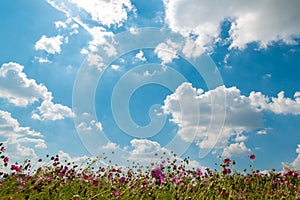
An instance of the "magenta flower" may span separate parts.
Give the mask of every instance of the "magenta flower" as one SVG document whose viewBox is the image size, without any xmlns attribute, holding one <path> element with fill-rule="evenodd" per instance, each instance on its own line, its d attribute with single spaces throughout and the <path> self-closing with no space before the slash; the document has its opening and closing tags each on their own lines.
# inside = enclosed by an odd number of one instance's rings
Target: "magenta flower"
<svg viewBox="0 0 300 200">
<path fill-rule="evenodd" d="M 201 177 L 202 176 L 202 172 L 201 169 L 197 169 L 196 172 L 195 176 L 197 177 Z"/>
<path fill-rule="evenodd" d="M 5 151 L 5 147 L 2 146 L 1 148 L 1 152 L 4 152 Z"/>
<path fill-rule="evenodd" d="M 174 185 L 176 185 L 181 182 L 180 181 L 178 178 L 174 177 L 173 179 L 172 177 L 172 181 Z"/>
<path fill-rule="evenodd" d="M 17 172 L 22 172 L 22 170 L 19 166 L 15 165 L 11 165 L 11 168 L 9 169 L 14 170 Z"/>
<path fill-rule="evenodd" d="M 232 171 L 228 168 L 225 168 L 224 167 L 223 172 L 224 175 L 232 173 L 230 172 Z"/>
<path fill-rule="evenodd" d="M 231 162 L 231 159 L 229 158 L 225 158 L 223 161 L 223 162 L 225 166 L 229 166 Z"/>
<path fill-rule="evenodd" d="M 120 177 L 119 181 L 120 185 L 123 185 L 126 180 L 126 177 L 122 176 L 123 177 Z"/>
<path fill-rule="evenodd" d="M 8 157 L 6 157 L 3 159 L 4 163 L 8 163 L 9 161 Z"/>
<path fill-rule="evenodd" d="M 247 185 L 248 184 L 250 183 L 250 179 L 249 178 L 245 178 L 244 181 Z"/>
<path fill-rule="evenodd" d="M 158 178 L 162 175 L 162 171 L 160 167 L 161 166 L 157 166 L 152 170 L 151 174 L 152 178 Z"/>
<path fill-rule="evenodd" d="M 253 160 L 257 157 L 253 154 L 249 154 L 251 155 L 249 156 L 251 160 Z"/>
<path fill-rule="evenodd" d="M 120 196 L 120 194 L 119 190 L 115 190 L 114 193 L 115 198 L 116 197 Z"/>
<path fill-rule="evenodd" d="M 152 178 L 155 178 L 156 179 L 156 183 L 159 185 L 161 185 L 161 184 L 166 182 L 165 177 L 166 179 L 166 174 L 163 174 L 160 166 L 156 166 L 152 171 L 151 174 Z"/>
<path fill-rule="evenodd" d="M 142 190 L 146 190 L 147 189 L 145 184 L 142 184 L 141 187 Z"/>
<path fill-rule="evenodd" d="M 94 186 L 98 186 L 99 182 L 98 180 L 93 180 L 93 184 Z"/>
</svg>

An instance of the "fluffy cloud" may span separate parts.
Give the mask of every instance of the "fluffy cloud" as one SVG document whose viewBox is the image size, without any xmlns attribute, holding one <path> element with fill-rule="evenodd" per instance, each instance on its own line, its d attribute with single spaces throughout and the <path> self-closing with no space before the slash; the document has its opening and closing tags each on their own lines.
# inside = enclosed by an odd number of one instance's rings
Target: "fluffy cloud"
<svg viewBox="0 0 300 200">
<path fill-rule="evenodd" d="M 145 55 L 144 57 L 144 53 L 141 49 L 139 52 L 139 54 L 138 52 L 135 56 L 135 58 L 143 62 L 147 61 L 146 60 Z"/>
<path fill-rule="evenodd" d="M 217 41 L 221 31 L 221 23 L 226 20 L 230 20 L 232 22 L 229 33 L 232 41 L 230 48 L 236 47 L 242 49 L 246 47 L 246 45 L 252 42 L 258 42 L 261 47 L 266 47 L 274 42 L 281 40 L 287 44 L 296 44 L 295 37 L 299 37 L 300 33 L 300 23 L 298 19 L 300 15 L 299 11 L 300 7 L 300 2 L 296 0 L 292 0 L 287 3 L 279 0 L 270 1 L 266 0 L 258 1 L 242 1 L 234 0 L 229 2 L 227 1 L 184 0 L 164 0 L 166 16 L 165 20 L 173 31 L 178 32 L 187 37 L 191 34 L 198 36 L 194 42 L 196 44 L 204 50 L 210 47 Z"/>
<path fill-rule="evenodd" d="M 120 71 L 121 70 L 119 65 L 111 65 L 111 68 L 115 71 Z"/>
<path fill-rule="evenodd" d="M 299 92 L 294 93 L 294 100 L 290 98 L 286 98 L 284 97 L 284 93 L 282 90 L 279 94 L 278 92 L 277 98 L 273 97 L 270 98 L 264 95 L 260 92 L 251 92 L 249 98 L 251 100 L 251 104 L 256 107 L 260 108 L 260 109 L 273 112 L 277 114 L 290 114 L 299 115 L 300 113 L 300 99 Z"/>
<path fill-rule="evenodd" d="M 224 156 L 229 156 L 227 157 L 236 156 L 244 156 L 250 153 L 251 152 L 249 148 L 247 148 L 244 142 L 239 142 L 241 143 L 234 143 L 229 145 L 228 147 L 224 148 L 223 155 Z"/>
<path fill-rule="evenodd" d="M 103 58 L 97 54 L 92 53 L 88 54 L 88 55 L 86 59 L 88 66 L 93 67 L 94 67 L 101 72 L 104 69 L 105 65 L 103 62 Z"/>
<path fill-rule="evenodd" d="M 300 169 L 300 144 L 298 144 L 298 146 L 296 150 L 296 152 L 298 155 L 295 160 L 291 163 L 291 166 L 295 168 Z"/>
<path fill-rule="evenodd" d="M 163 62 L 164 63 L 169 63 L 173 61 L 171 60 L 178 58 L 177 54 L 177 50 L 180 48 L 181 48 L 179 44 L 175 43 L 170 40 L 167 40 L 166 43 L 161 43 L 158 45 L 157 46 L 154 51 L 157 55 Z"/>
<path fill-rule="evenodd" d="M 11 103 L 17 106 L 26 106 L 33 103 L 37 101 L 41 98 L 46 98 L 48 94 L 48 90 L 45 86 L 41 84 L 37 84 L 35 80 L 31 79 L 28 79 L 26 75 L 23 71 L 24 67 L 16 63 L 11 62 L 2 65 L 0 69 L 0 98 L 5 98 Z"/>
<path fill-rule="evenodd" d="M 64 118 L 69 117 L 71 118 L 74 117 L 74 114 L 70 108 L 66 106 L 64 106 L 60 104 L 55 104 L 52 102 L 52 98 L 47 98 L 49 99 L 46 99 L 42 102 L 41 106 L 38 107 L 36 111 L 33 112 L 32 117 L 33 119 L 38 120 L 52 120 L 52 121 L 64 119 Z"/>
<path fill-rule="evenodd" d="M 95 120 L 91 120 L 89 123 L 83 122 L 80 123 L 76 128 L 80 130 L 81 131 L 94 131 L 96 130 L 101 131 L 103 130 L 102 125 L 100 122 L 96 122 Z"/>
<path fill-rule="evenodd" d="M 109 27 L 114 24 L 121 26 L 123 21 L 127 20 L 127 11 L 129 11 L 133 10 L 133 7 L 130 1 L 131 0 L 121 0 L 117 1 L 111 0 L 92 0 L 88 1 L 76 0 L 69 0 L 69 2 L 86 11 L 92 18 L 94 20 L 100 23 Z"/>
<path fill-rule="evenodd" d="M 0 136 L 5 138 L 6 140 L 4 142 L 7 147 L 7 152 L 9 156 L 15 159 L 22 159 L 25 157 L 36 157 L 35 151 L 32 147 L 32 146 L 36 148 L 46 148 L 47 146 L 45 143 L 44 139 L 42 139 L 42 134 L 33 130 L 32 130 L 28 127 L 22 127 L 17 120 L 13 118 L 9 112 L 4 111 L 0 110 Z"/>
<path fill-rule="evenodd" d="M 5 99 L 16 106 L 26 106 L 33 103 L 38 101 L 43 100 L 41 106 L 39 106 L 32 116 L 35 119 L 44 120 L 46 119 L 51 120 L 55 120 L 62 119 L 66 117 L 72 117 L 73 113 L 70 108 L 59 104 L 54 104 L 52 101 L 53 98 L 52 95 L 45 86 L 41 84 L 37 84 L 34 79 L 28 79 L 26 74 L 23 71 L 24 67 L 16 63 L 11 62 L 2 65 L 0 69 L 0 97 Z"/>
<path fill-rule="evenodd" d="M 118 145 L 116 143 L 108 142 L 106 145 L 102 146 L 102 149 L 109 150 L 114 150 L 118 148 Z"/>
<path fill-rule="evenodd" d="M 244 143 L 248 138 L 241 133 L 252 131 L 263 127 L 263 112 L 264 110 L 273 112 L 277 114 L 299 114 L 300 104 L 298 95 L 295 95 L 296 100 L 284 98 L 283 93 L 279 93 L 278 98 L 270 98 L 273 100 L 269 102 L 269 98 L 259 93 L 252 92 L 248 97 L 241 94 L 240 90 L 235 87 L 227 88 L 223 85 L 204 93 L 202 89 L 194 89 L 190 83 L 184 83 L 178 87 L 174 93 L 170 95 L 165 99 L 163 109 L 165 114 L 171 114 L 171 121 L 178 125 L 179 129 L 178 134 L 182 139 L 188 142 L 196 142 L 200 148 L 224 148 L 228 146 L 225 152 L 227 154 L 231 154 L 234 149 L 241 148 L 242 152 L 237 152 L 237 155 L 248 151 Z M 235 138 L 236 144 L 228 145 L 228 142 L 231 137 Z M 223 125 L 223 120 L 226 115 L 225 123 Z M 223 130 L 220 132 L 220 127 Z M 226 95 L 226 101 L 224 98 Z"/>
<path fill-rule="evenodd" d="M 145 139 L 132 139 L 130 143 L 133 150 L 129 151 L 129 157 L 125 159 L 127 159 L 132 161 L 136 161 L 140 163 L 145 163 L 145 165 L 149 165 L 151 163 L 159 163 L 163 160 L 167 160 L 168 159 L 172 160 L 176 159 L 179 165 L 180 162 L 184 160 L 174 155 L 174 153 L 170 150 L 166 148 L 161 146 L 158 142 Z M 191 168 L 200 168 L 200 166 L 199 162 L 194 160 L 190 160 L 189 165 L 186 167 Z"/>
<path fill-rule="evenodd" d="M 171 121 L 178 125 L 180 129 L 178 133 L 181 138 L 186 141 L 191 142 L 195 141 L 202 148 L 212 148 L 213 146 L 221 148 L 226 146 L 229 138 L 233 135 L 239 136 L 242 132 L 246 132 L 262 126 L 262 115 L 257 109 L 250 104 L 250 100 L 246 97 L 240 94 L 240 92 L 236 87 L 228 88 L 222 86 L 204 93 L 202 89 L 194 89 L 190 83 L 184 83 L 178 87 L 174 93 L 165 99 L 163 108 L 165 113 L 173 115 Z M 226 111 L 226 121 L 223 125 L 225 114 Z M 219 132 L 222 127 L 222 133 Z M 224 98 L 226 94 L 226 101 Z"/>
<path fill-rule="evenodd" d="M 35 47 L 36 50 L 43 50 L 50 54 L 54 54 L 62 52 L 61 51 L 61 46 L 63 43 L 63 41 L 64 37 L 59 35 L 55 37 L 49 37 L 49 38 L 44 35 L 40 38 L 41 39 L 36 42 Z"/>
</svg>

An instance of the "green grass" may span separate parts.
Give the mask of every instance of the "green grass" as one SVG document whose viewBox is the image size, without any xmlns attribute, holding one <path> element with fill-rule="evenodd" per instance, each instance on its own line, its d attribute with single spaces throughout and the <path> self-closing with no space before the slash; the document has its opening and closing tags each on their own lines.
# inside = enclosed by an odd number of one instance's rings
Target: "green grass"
<svg viewBox="0 0 300 200">
<path fill-rule="evenodd" d="M 281 173 L 271 172 L 267 174 L 262 173 L 253 169 L 251 173 L 240 173 L 234 170 L 235 163 L 228 158 L 223 159 L 220 164 L 220 170 L 202 169 L 189 169 L 186 167 L 188 162 L 187 158 L 179 163 L 173 160 L 163 160 L 155 165 L 151 166 L 132 166 L 132 168 L 119 168 L 115 166 L 107 167 L 100 167 L 96 169 L 93 167 L 97 160 L 91 162 L 83 169 L 73 163 L 61 164 L 58 156 L 48 158 L 48 164 L 43 164 L 35 170 L 31 167 L 31 163 L 28 159 L 21 165 L 9 163 L 9 159 L 5 155 L 5 149 L 1 148 L 0 175 L 0 199 L 67 199 L 71 200 L 84 199 L 132 199 L 136 200 L 141 199 L 204 199 L 300 199 L 300 172 L 293 170 L 287 170 Z M 251 162 L 255 159 L 253 154 Z M 44 163 L 41 159 L 38 163 Z"/>
</svg>

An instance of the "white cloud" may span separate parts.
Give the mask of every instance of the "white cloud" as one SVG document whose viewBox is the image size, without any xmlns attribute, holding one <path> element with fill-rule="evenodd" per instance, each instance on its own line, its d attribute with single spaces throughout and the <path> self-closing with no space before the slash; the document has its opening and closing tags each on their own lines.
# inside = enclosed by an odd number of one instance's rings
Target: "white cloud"
<svg viewBox="0 0 300 200">
<path fill-rule="evenodd" d="M 130 27 L 129 32 L 133 35 L 137 35 L 138 34 L 138 30 L 136 28 L 132 27 Z"/>
<path fill-rule="evenodd" d="M 235 142 L 243 142 L 247 140 L 248 139 L 245 135 L 241 134 L 237 134 L 235 140 Z"/>
<path fill-rule="evenodd" d="M 242 142 L 238 143 L 230 144 L 228 147 L 224 148 L 224 150 L 222 155 L 225 156 L 231 157 L 232 156 L 244 156 L 250 153 L 251 152 L 249 148 L 247 148 L 244 142 Z"/>
<path fill-rule="evenodd" d="M 86 55 L 90 52 L 86 49 L 84 48 L 82 48 L 80 52 L 81 54 Z"/>
<path fill-rule="evenodd" d="M 299 115 L 300 103 L 300 98 L 298 98 L 298 94 L 296 94 L 296 100 L 292 100 L 283 96 L 283 92 L 279 93 L 278 98 L 271 97 L 272 101 L 269 101 L 270 98 L 258 93 L 251 92 L 248 97 L 241 94 L 240 90 L 235 87 L 227 88 L 223 86 L 218 87 L 205 93 L 200 89 L 193 88 L 190 83 L 184 83 L 178 87 L 174 93 L 170 95 L 165 99 L 163 109 L 165 114 L 170 114 L 172 122 L 179 126 L 178 134 L 184 141 L 191 142 L 196 142 L 200 148 L 225 148 L 228 144 L 229 139 L 233 136 L 236 137 L 235 141 L 241 146 L 243 142 L 247 140 L 247 137 L 241 134 L 261 128 L 263 128 L 263 110 L 274 112 L 276 114 L 295 114 Z M 223 104 L 226 110 L 226 119 L 224 124 L 222 124 L 224 116 L 224 109 Z M 215 127 L 219 128 L 222 127 L 221 134 Z M 258 132 L 259 135 L 267 132 Z M 226 100 L 224 99 L 224 95 L 226 95 Z"/>
<path fill-rule="evenodd" d="M 117 1 L 111 0 L 91 0 L 87 1 L 77 0 L 70 0 L 68 1 L 74 4 L 78 7 L 84 10 L 91 15 L 92 19 L 100 23 L 109 27 L 112 25 L 116 24 L 121 27 L 123 21 L 127 20 L 128 16 L 127 15 L 127 11 L 129 11 L 133 10 L 133 7 L 130 1 L 131 0 L 121 0 Z"/>
<path fill-rule="evenodd" d="M 66 23 L 65 23 L 61 21 L 56 21 L 54 22 L 55 26 L 56 29 L 60 29 L 63 28 L 63 29 L 67 28 L 67 27 Z"/>
<path fill-rule="evenodd" d="M 76 21 L 76 23 L 80 24 L 92 37 L 93 38 L 89 43 L 88 49 L 92 52 L 98 52 L 99 48 L 100 45 L 102 49 L 103 48 L 108 56 L 112 56 L 117 55 L 117 51 L 113 45 L 106 40 L 109 38 L 113 38 L 114 34 L 112 32 L 106 31 L 106 29 L 102 27 L 98 26 L 95 26 L 91 28 L 86 24 L 82 22 L 79 18 L 73 18 L 74 21 Z"/>
<path fill-rule="evenodd" d="M 178 49 L 182 48 L 181 47 L 181 45 L 171 41 L 172 40 L 167 40 L 166 43 L 162 43 L 158 44 L 154 51 L 157 55 L 163 62 L 164 64 L 172 62 L 172 60 L 178 58 L 177 53 Z"/>
<path fill-rule="evenodd" d="M 272 97 L 270 98 L 264 95 L 260 92 L 251 92 L 249 98 L 251 100 L 251 104 L 254 106 L 259 108 L 259 109 L 273 112 L 277 114 L 290 114 L 299 115 L 300 113 L 300 97 L 297 91 L 294 96 L 294 100 L 290 98 L 285 98 L 284 96 L 284 92 L 282 91 L 278 93 L 277 98 L 276 97 Z"/>
<path fill-rule="evenodd" d="M 103 62 L 103 58 L 97 54 L 91 53 L 87 56 L 86 60 L 88 64 L 88 66 L 93 67 L 94 67 L 100 71 L 102 71 L 105 66 L 105 64 Z"/>
<path fill-rule="evenodd" d="M 273 76 L 270 74 L 265 74 L 263 77 L 263 79 L 269 79 Z"/>
<path fill-rule="evenodd" d="M 0 136 L 5 138 L 6 140 L 4 145 L 7 146 L 7 152 L 10 157 L 14 159 L 24 160 L 24 157 L 28 158 L 29 157 L 36 157 L 36 156 L 34 149 L 30 146 L 34 145 L 35 148 L 47 148 L 47 146 L 42 138 L 43 137 L 41 133 L 30 129 L 29 127 L 22 127 L 17 120 L 13 118 L 9 112 L 4 111 L 0 110 Z"/>
<path fill-rule="evenodd" d="M 259 135 L 263 135 L 268 134 L 268 130 L 271 128 L 267 128 L 257 131 L 258 136 Z"/>
<path fill-rule="evenodd" d="M 133 150 L 129 152 L 130 154 L 128 158 L 128 160 L 150 163 L 152 162 L 156 162 L 160 161 L 160 156 L 164 155 L 168 157 L 172 156 L 169 150 L 163 147 L 157 142 L 145 139 L 134 139 L 130 141 L 131 147 L 133 147 Z"/>
<path fill-rule="evenodd" d="M 296 151 L 296 152 L 298 155 L 295 159 L 291 164 L 291 166 L 295 168 L 300 169 L 300 144 L 298 144 Z"/>
<path fill-rule="evenodd" d="M 185 42 L 185 44 L 182 50 L 182 52 L 186 57 L 190 58 L 197 57 L 204 53 L 205 52 L 205 48 L 200 44 L 199 44 L 193 40 L 188 38 L 187 38 Z"/>
<path fill-rule="evenodd" d="M 80 130 L 81 131 L 95 131 L 93 130 L 103 131 L 102 124 L 99 122 L 94 121 L 96 120 L 91 120 L 91 121 L 87 123 L 85 122 L 81 122 L 76 128 Z"/>
<path fill-rule="evenodd" d="M 35 57 L 36 61 L 37 59 L 39 63 L 53 63 L 47 58 L 39 57 Z"/>
<path fill-rule="evenodd" d="M 60 104 L 55 104 L 52 102 L 52 98 L 48 98 L 50 99 L 45 99 L 39 107 L 37 107 L 37 110 L 33 112 L 32 117 L 33 119 L 38 120 L 50 120 L 54 121 L 57 120 L 61 120 L 67 117 L 71 118 L 74 117 L 74 114 L 70 108 L 66 106 L 64 106 Z"/>
<path fill-rule="evenodd" d="M 63 41 L 64 37 L 59 35 L 55 37 L 49 37 L 49 38 L 44 35 L 40 38 L 41 39 L 36 42 L 35 47 L 36 50 L 43 50 L 50 54 L 54 54 L 62 52 L 61 51 L 61 46 L 63 43 Z"/>
<path fill-rule="evenodd" d="M 26 74 L 23 72 L 24 66 L 17 63 L 10 62 L 2 65 L 0 69 L 0 97 L 5 99 L 16 106 L 22 106 L 24 107 L 30 104 L 43 100 L 42 104 L 34 112 L 32 116 L 35 119 L 43 120 L 47 119 L 54 120 L 62 119 L 66 117 L 72 117 L 73 115 L 71 109 L 65 106 L 58 104 L 54 104 L 52 101 L 53 98 L 52 95 L 45 86 L 41 84 L 37 84 L 34 79 L 28 79 Z"/>
<path fill-rule="evenodd" d="M 70 33 L 70 35 L 77 34 L 80 32 L 78 31 L 79 25 L 75 23 L 74 22 L 71 26 L 71 30 L 72 30 Z"/>
<path fill-rule="evenodd" d="M 111 65 L 111 68 L 116 71 L 120 71 L 120 66 L 118 65 Z"/>
<path fill-rule="evenodd" d="M 41 84 L 37 84 L 35 80 L 26 78 L 28 77 L 23 71 L 24 67 L 16 63 L 11 62 L 9 63 L 4 63 L 0 69 L 0 98 L 6 99 L 11 103 L 17 106 L 26 106 L 33 103 L 37 101 L 41 98 L 46 98 L 48 95 L 48 91 L 45 86 Z"/>
<path fill-rule="evenodd" d="M 107 144 L 101 147 L 102 149 L 109 150 L 114 150 L 118 148 L 118 145 L 114 143 L 110 142 L 107 143 Z"/>
<path fill-rule="evenodd" d="M 177 160 L 177 164 L 182 164 L 183 159 L 174 155 L 174 154 L 171 150 L 161 146 L 158 142 L 145 139 L 134 139 L 130 141 L 131 147 L 133 148 L 130 152 L 129 150 L 129 155 L 130 156 L 125 159 L 132 161 L 136 161 L 143 164 L 148 165 L 151 163 L 161 163 L 162 160 L 166 160 L 170 159 L 171 161 L 175 159 Z M 200 168 L 200 165 L 198 161 L 194 160 L 189 160 L 189 164 L 186 166 L 189 168 Z"/>
<path fill-rule="evenodd" d="M 217 148 L 223 148 L 227 146 L 228 140 L 232 135 L 238 135 L 243 132 L 247 132 L 257 128 L 262 127 L 262 115 L 255 107 L 251 106 L 249 99 L 245 96 L 241 95 L 239 90 L 235 87 L 227 88 L 223 86 L 218 87 L 215 89 L 204 93 L 202 89 L 194 89 L 190 83 L 184 83 L 176 89 L 175 93 L 171 94 L 165 99 L 163 109 L 166 114 L 171 114 L 173 122 L 179 126 L 178 135 L 184 140 L 190 142 L 197 142 L 200 148 L 210 148 L 214 146 Z M 226 120 L 224 126 L 222 123 L 225 116 L 224 109 L 226 109 Z M 221 128 L 223 128 L 221 133 L 219 134 Z M 224 98 L 226 94 L 226 101 Z M 210 124 L 211 122 L 216 124 Z"/>
<path fill-rule="evenodd" d="M 178 32 L 187 37 L 191 34 L 198 36 L 194 43 L 205 49 L 212 46 L 217 41 L 221 31 L 220 25 L 223 21 L 228 20 L 233 21 L 229 31 L 232 42 L 229 48 L 234 48 L 236 47 L 242 49 L 246 47 L 246 45 L 252 42 L 259 42 L 261 47 L 266 47 L 274 42 L 281 40 L 287 44 L 296 44 L 294 37 L 299 37 L 300 33 L 300 21 L 296 19 L 300 18 L 300 2 L 296 0 L 292 0 L 288 3 L 280 0 L 268 1 L 269 0 L 255 1 L 242 1 L 234 0 L 229 2 L 223 1 L 187 0 L 164 0 L 166 16 L 165 20 L 169 26 L 173 31 Z"/>
<path fill-rule="evenodd" d="M 144 57 L 144 53 L 141 49 L 139 52 L 139 54 L 138 52 L 135 56 L 135 58 L 143 62 L 147 61 L 146 60 L 145 55 Z"/>
</svg>

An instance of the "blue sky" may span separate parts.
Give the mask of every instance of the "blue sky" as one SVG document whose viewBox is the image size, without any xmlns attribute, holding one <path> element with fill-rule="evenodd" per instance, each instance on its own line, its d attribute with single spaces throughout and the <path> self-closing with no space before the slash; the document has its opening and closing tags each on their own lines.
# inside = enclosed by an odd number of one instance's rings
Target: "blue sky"
<svg viewBox="0 0 300 200">
<path fill-rule="evenodd" d="M 179 156 L 191 158 L 192 167 L 214 167 L 219 155 L 237 160 L 239 170 L 249 165 L 248 154 L 256 154 L 255 167 L 262 170 L 275 168 L 280 171 L 284 165 L 294 168 L 300 168 L 300 87 L 299 70 L 300 52 L 300 29 L 299 14 L 300 4 L 298 0 L 280 1 L 234 1 L 226 2 L 194 0 L 109 1 L 103 0 L 51 0 L 35 1 L 21 0 L 17 1 L 1 0 L 0 5 L 0 45 L 0 141 L 5 143 L 9 157 L 18 161 L 43 157 L 47 154 L 57 154 L 76 161 L 114 151 L 110 159 L 120 165 L 135 161 L 147 164 L 158 159 L 155 153 L 171 158 L 175 152 Z"/>
</svg>

